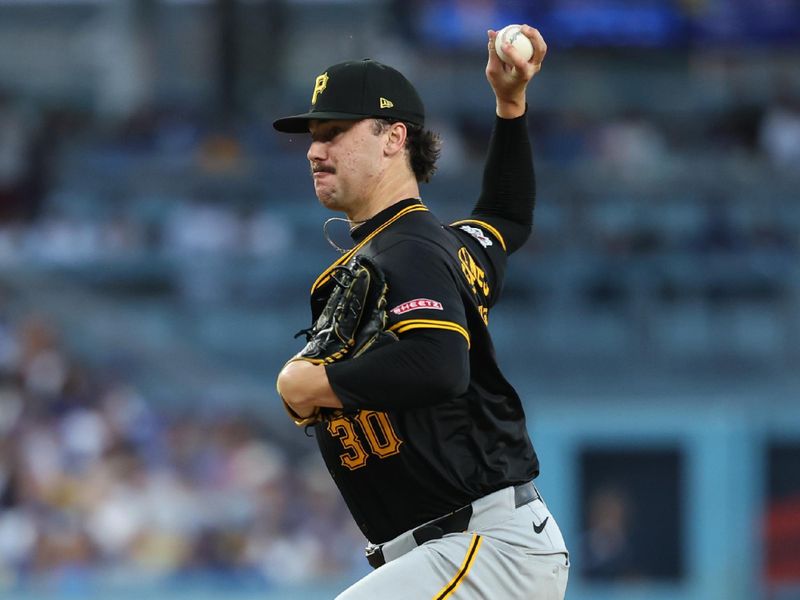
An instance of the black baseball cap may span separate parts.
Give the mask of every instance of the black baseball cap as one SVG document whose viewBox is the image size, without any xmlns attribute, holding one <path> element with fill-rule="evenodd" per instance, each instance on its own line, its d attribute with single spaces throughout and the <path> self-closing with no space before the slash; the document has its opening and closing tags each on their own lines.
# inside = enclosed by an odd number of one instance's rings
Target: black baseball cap
<svg viewBox="0 0 800 600">
<path fill-rule="evenodd" d="M 276 130 L 286 133 L 308 133 L 309 120 L 315 119 L 330 120 L 334 119 L 359 120 L 370 117 L 404 121 L 422 126 L 424 122 L 424 106 L 414 86 L 397 70 L 371 59 L 356 60 L 332 65 L 315 79 L 309 112 L 274 120 L 273 126 Z"/>
</svg>

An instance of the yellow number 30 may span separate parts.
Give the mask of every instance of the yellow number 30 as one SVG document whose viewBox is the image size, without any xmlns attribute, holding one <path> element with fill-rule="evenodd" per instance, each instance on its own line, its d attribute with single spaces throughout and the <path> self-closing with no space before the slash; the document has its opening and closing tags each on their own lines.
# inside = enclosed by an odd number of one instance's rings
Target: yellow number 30
<svg viewBox="0 0 800 600">
<path fill-rule="evenodd" d="M 367 441 L 369 451 L 380 458 L 384 458 L 398 454 L 402 442 L 396 434 L 388 417 L 385 413 L 376 411 L 359 411 L 354 420 L 343 417 L 339 417 L 330 421 L 327 428 L 329 433 L 340 440 L 345 450 L 340 457 L 342 465 L 351 470 L 357 469 L 365 466 L 369 455 L 358 435 L 355 426 L 356 420 Z"/>
</svg>

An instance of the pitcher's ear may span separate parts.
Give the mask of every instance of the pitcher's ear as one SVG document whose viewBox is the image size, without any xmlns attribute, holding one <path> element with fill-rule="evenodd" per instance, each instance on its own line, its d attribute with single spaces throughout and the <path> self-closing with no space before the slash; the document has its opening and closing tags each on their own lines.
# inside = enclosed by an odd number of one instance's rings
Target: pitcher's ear
<svg viewBox="0 0 800 600">
<path fill-rule="evenodd" d="M 387 154 L 395 154 L 403 150 L 408 135 L 408 131 L 405 123 L 401 122 L 390 123 L 388 129 L 387 142 L 386 144 Z"/>
</svg>

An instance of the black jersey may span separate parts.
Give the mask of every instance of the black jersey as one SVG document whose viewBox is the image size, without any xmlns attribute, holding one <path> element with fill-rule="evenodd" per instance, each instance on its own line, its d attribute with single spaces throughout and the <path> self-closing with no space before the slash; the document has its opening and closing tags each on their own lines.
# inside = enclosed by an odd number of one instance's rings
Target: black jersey
<svg viewBox="0 0 800 600">
<path fill-rule="evenodd" d="M 362 396 L 349 395 L 336 386 L 338 373 L 359 368 L 359 358 L 326 367 L 330 383 L 345 406 L 345 415 L 316 425 L 314 430 L 325 462 L 358 526 L 372 543 L 382 543 L 415 526 L 449 512 L 498 489 L 530 480 L 539 474 L 538 461 L 527 432 L 523 409 L 518 395 L 499 370 L 488 328 L 489 310 L 496 301 L 502 285 L 507 255 L 503 236 L 490 222 L 471 219 L 443 226 L 420 201 L 411 199 L 390 206 L 354 231 L 356 246 L 320 275 L 312 286 L 312 314 L 315 321 L 330 292 L 330 273 L 333 266 L 346 263 L 358 253 L 372 257 L 387 276 L 389 327 L 402 341 L 422 332 L 444 332 L 468 348 L 468 381 L 458 393 L 421 404 L 415 397 L 386 406 L 380 402 L 381 385 Z"/>
</svg>

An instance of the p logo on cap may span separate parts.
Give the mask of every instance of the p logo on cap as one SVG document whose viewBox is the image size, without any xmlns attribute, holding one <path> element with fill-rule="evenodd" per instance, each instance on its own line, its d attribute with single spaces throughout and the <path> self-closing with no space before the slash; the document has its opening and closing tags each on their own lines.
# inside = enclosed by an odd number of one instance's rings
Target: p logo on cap
<svg viewBox="0 0 800 600">
<path fill-rule="evenodd" d="M 315 86 L 313 92 L 311 104 L 314 105 L 316 104 L 318 96 L 326 89 L 328 83 L 329 77 L 327 71 L 317 77 L 315 82 Z"/>
</svg>

